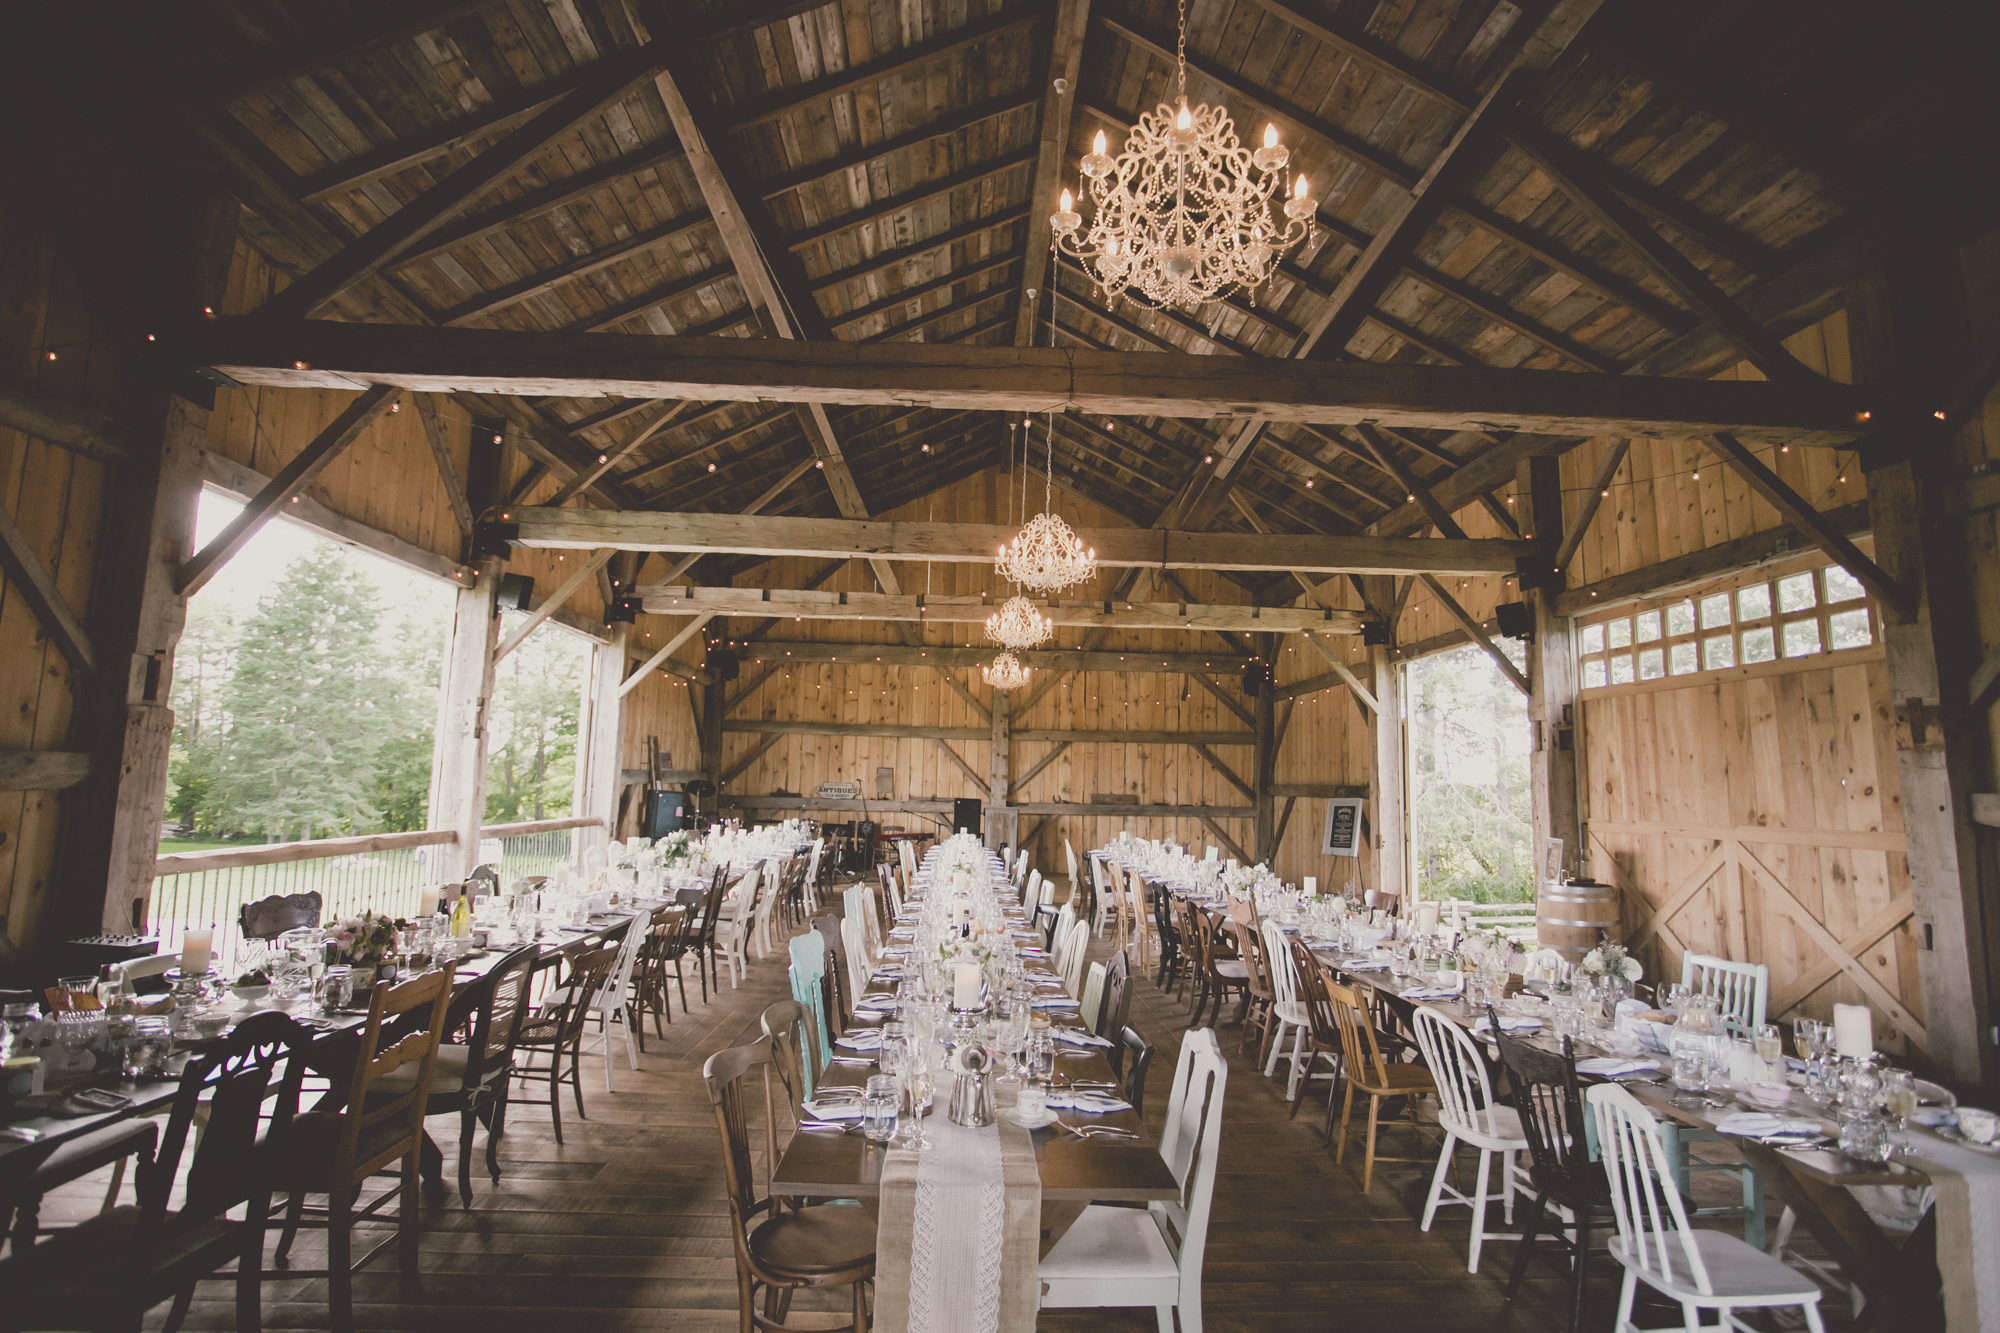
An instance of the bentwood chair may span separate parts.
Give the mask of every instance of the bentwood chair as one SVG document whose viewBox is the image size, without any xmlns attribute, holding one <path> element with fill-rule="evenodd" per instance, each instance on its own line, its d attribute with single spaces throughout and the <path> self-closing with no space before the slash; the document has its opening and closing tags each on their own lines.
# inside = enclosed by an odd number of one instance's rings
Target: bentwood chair
<svg viewBox="0 0 2000 1333">
<path fill-rule="evenodd" d="M 1183 1039 L 1159 1150 L 1181 1187 L 1178 1200 L 1150 1203 L 1146 1210 L 1090 1204 L 1039 1263 L 1043 1308 L 1154 1307 L 1161 1330 L 1171 1333 L 1176 1314 L 1185 1333 L 1201 1330 L 1201 1271 L 1219 1151 L 1228 1068 L 1211 1029 L 1188 1032 Z"/>
<path fill-rule="evenodd" d="M 868 1333 L 867 1287 L 875 1273 L 876 1219 L 868 1209 L 831 1205 L 796 1208 L 768 1194 L 769 1172 L 778 1160 L 776 1099 L 772 1087 L 772 1056 L 769 1044 L 755 1043 L 718 1052 L 705 1062 L 702 1075 L 712 1103 L 721 1140 L 739 1296 L 739 1312 L 744 1333 L 762 1329 L 785 1329 L 793 1292 L 852 1286 L 852 1333 Z M 765 1197 L 758 1197 L 745 1085 L 753 1074 L 762 1077 L 764 1096 Z"/>
<path fill-rule="evenodd" d="M 586 1023 L 600 989 L 607 984 L 619 947 L 609 945 L 573 958 L 567 983 L 522 1019 L 515 1046 L 523 1061 L 514 1071 L 514 1079 L 526 1083 L 546 1083 L 554 1137 L 559 1145 L 563 1143 L 559 1090 L 566 1083 L 571 1087 L 578 1117 L 587 1119 L 581 1091 L 580 1064 L 582 1039 Z M 545 1057 L 546 1065 L 535 1062 Z"/>
<path fill-rule="evenodd" d="M 1336 1164 L 1343 1162 L 1349 1138 L 1353 1104 L 1357 1091 L 1370 1099 L 1364 1146 L 1363 1193 L 1371 1191 L 1373 1168 L 1378 1161 L 1430 1163 L 1430 1159 L 1380 1156 L 1376 1148 L 1381 1107 L 1386 1100 L 1406 1099 L 1409 1128 L 1421 1134 L 1416 1114 L 1416 1099 L 1437 1094 L 1431 1073 L 1420 1065 L 1385 1060 L 1363 996 L 1357 989 L 1326 979 L 1326 989 L 1342 1039 L 1342 1073 L 1346 1087 L 1336 1152 Z"/>
<path fill-rule="evenodd" d="M 352 1274 L 395 1243 L 404 1274 L 417 1272 L 420 1219 L 419 1172 L 425 1114 L 452 989 L 452 964 L 399 983 L 379 982 L 373 989 L 344 1106 L 338 1111 L 311 1111 L 295 1116 L 281 1134 L 274 1129 L 269 1146 L 269 1186 L 290 1195 L 276 1258 L 282 1264 L 301 1225 L 324 1225 L 328 1238 L 327 1269 L 321 1274 L 286 1269 L 285 1277 L 326 1276 L 329 1281 L 329 1317 L 338 1333 L 352 1329 Z M 377 1216 L 391 1200 L 398 1200 L 395 1235 L 354 1261 L 350 1258 L 354 1224 Z M 400 1162 L 401 1183 L 357 1210 L 358 1196 L 370 1177 Z M 302 1207 L 307 1194 L 326 1195 L 324 1222 L 305 1222 Z M 399 1088 L 381 1081 L 407 1065 L 413 1072 Z M 406 1035 L 383 1048 L 384 1033 L 391 1027 L 406 1027 Z M 253 1209 L 253 1221 L 266 1212 Z"/>
<path fill-rule="evenodd" d="M 1529 1148 L 1517 1112 L 1496 1101 L 1482 1054 L 1468 1033 L 1433 1008 L 1419 1005 L 1414 1014 L 1415 1035 L 1439 1094 L 1438 1122 L 1446 1132 L 1419 1229 L 1428 1232 L 1441 1203 L 1464 1204 L 1472 1211 L 1472 1223 L 1467 1268 L 1476 1274 L 1486 1238 L 1487 1203 L 1501 1199 L 1506 1223 L 1512 1225 L 1516 1185 L 1528 1183 L 1517 1167 L 1517 1154 Z M 1475 1190 L 1469 1195 L 1446 1181 L 1455 1172 L 1455 1152 L 1461 1142 L 1479 1151 Z M 1500 1160 L 1500 1193 L 1488 1193 L 1494 1157 Z"/>
<path fill-rule="evenodd" d="M 259 1330 L 263 1218 L 269 1202 L 260 1126 L 268 1113 L 270 1132 L 283 1133 L 295 1111 L 312 1033 L 282 1014 L 256 1013 L 195 1055 L 183 1070 L 157 1151 L 136 1170 L 138 1205 L 110 1209 L 37 1245 L 17 1246 L 0 1267 L 0 1329 L 138 1330 L 148 1309 L 171 1297 L 175 1303 L 166 1325 L 171 1330 L 186 1316 L 197 1283 L 212 1276 L 233 1278 L 236 1285 L 235 1327 L 245 1333 Z M 198 1108 L 206 1112 L 206 1127 L 195 1139 L 180 1208 L 169 1208 Z M 234 1275 L 215 1272 L 233 1259 L 239 1265 Z M 16 1153 L 24 1168 L 32 1163 L 31 1149 Z M 240 1207 L 247 1213 L 241 1222 L 227 1216 Z"/>
<path fill-rule="evenodd" d="M 795 1121 L 802 1112 L 804 1102 L 812 1098 L 817 1062 L 813 1030 L 807 1009 L 796 1000 L 783 1000 L 768 1006 L 760 1017 L 760 1029 L 771 1044 L 772 1060 L 787 1091 Z"/>
<path fill-rule="evenodd" d="M 1736 1314 L 1739 1310 L 1797 1306 L 1810 1333 L 1824 1333 L 1818 1306 L 1822 1291 L 1813 1280 L 1740 1239 L 1720 1230 L 1690 1227 L 1680 1192 L 1671 1185 L 1672 1167 L 1657 1119 L 1622 1086 L 1607 1083 L 1591 1087 L 1585 1095 L 1594 1117 L 1602 1165 L 1608 1178 L 1618 1234 L 1610 1240 L 1610 1254 L 1625 1269 L 1615 1329 L 1625 1333 L 1638 1329 L 1632 1318 L 1637 1286 L 1641 1281 L 1684 1309 L 1687 1329 L 1718 1327 L 1749 1328 Z M 1718 1311 L 1719 1325 L 1699 1325 L 1700 1310 Z"/>
<path fill-rule="evenodd" d="M 1571 1255 L 1570 1333 L 1582 1333 L 1584 1281 L 1593 1225 L 1608 1218 L 1611 1206 L 1608 1177 L 1591 1158 L 1584 1109 L 1569 1038 L 1564 1038 L 1562 1055 L 1546 1052 L 1501 1031 L 1491 1005 L 1488 1010 L 1530 1155 L 1528 1183 L 1534 1194 L 1504 1298 L 1510 1302 L 1516 1297 L 1538 1238 L 1546 1233 Z"/>
</svg>

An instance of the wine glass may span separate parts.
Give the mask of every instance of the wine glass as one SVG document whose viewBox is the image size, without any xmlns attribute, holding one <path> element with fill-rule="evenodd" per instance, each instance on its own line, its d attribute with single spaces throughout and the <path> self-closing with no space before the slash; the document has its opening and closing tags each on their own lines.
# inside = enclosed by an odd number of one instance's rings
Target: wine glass
<svg viewBox="0 0 2000 1333">
<path fill-rule="evenodd" d="M 1918 1096 L 1912 1071 L 1892 1069 L 1883 1071 L 1884 1108 L 1891 1121 L 1892 1130 L 1891 1141 L 1895 1151 L 1902 1152 L 1908 1150 L 1907 1119 L 1917 1111 Z"/>
<path fill-rule="evenodd" d="M 900 1145 L 919 1152 L 932 1150 L 936 1145 L 924 1135 L 923 1125 L 926 1113 L 930 1110 L 935 1093 L 936 1081 L 929 1067 L 927 1054 L 913 1049 L 905 1065 L 904 1078 L 908 1091 L 911 1111 L 909 1137 Z"/>
<path fill-rule="evenodd" d="M 1825 1025 L 1815 1020 L 1803 1018 L 1794 1021 L 1794 1046 L 1795 1054 L 1799 1059 L 1809 1061 L 1815 1058 L 1816 1049 L 1820 1039 L 1819 1034 Z"/>
<path fill-rule="evenodd" d="M 1777 1064 L 1781 1059 L 1783 1051 L 1780 1031 L 1776 1024 L 1766 1023 L 1756 1029 L 1754 1041 L 1757 1057 L 1768 1066 Z"/>
</svg>

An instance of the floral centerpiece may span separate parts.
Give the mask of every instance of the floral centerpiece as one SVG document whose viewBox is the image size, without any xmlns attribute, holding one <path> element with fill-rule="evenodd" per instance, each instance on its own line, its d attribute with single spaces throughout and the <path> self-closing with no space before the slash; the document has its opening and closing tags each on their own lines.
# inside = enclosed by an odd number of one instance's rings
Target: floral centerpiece
<svg viewBox="0 0 2000 1333">
<path fill-rule="evenodd" d="M 1630 957 L 1624 946 L 1606 942 L 1587 952 L 1581 962 L 1581 971 L 1598 980 L 1614 980 L 1628 983 L 1640 980 L 1643 975 L 1643 968 L 1637 960 Z"/>
<path fill-rule="evenodd" d="M 1497 927 L 1474 932 L 1463 944 L 1462 951 L 1481 962 L 1511 972 L 1522 970 L 1531 951 L 1526 944 L 1510 935 L 1504 929 Z"/>
<path fill-rule="evenodd" d="M 383 914 L 364 911 L 357 915 L 329 923 L 326 928 L 328 941 L 333 947 L 333 958 L 335 962 L 360 969 L 378 969 L 398 947 L 398 921 Z"/>
<path fill-rule="evenodd" d="M 692 836 L 688 830 L 679 830 L 655 841 L 650 850 L 656 864 L 665 869 L 671 869 L 681 863 L 692 859 L 694 855 Z"/>
</svg>

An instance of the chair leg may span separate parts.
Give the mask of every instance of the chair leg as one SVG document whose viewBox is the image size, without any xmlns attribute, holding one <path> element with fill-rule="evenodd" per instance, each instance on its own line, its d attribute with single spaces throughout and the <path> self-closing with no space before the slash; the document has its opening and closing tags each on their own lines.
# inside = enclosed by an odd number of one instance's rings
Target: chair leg
<svg viewBox="0 0 2000 1333">
<path fill-rule="evenodd" d="M 1570 1333 L 1582 1333 L 1586 1267 L 1590 1244 L 1589 1210 L 1579 1207 L 1575 1220 L 1575 1248 L 1571 1286 Z M 1631 1275 L 1628 1271 L 1627 1278 L 1628 1284 L 1621 1304 L 1620 1327 L 1629 1319 L 1632 1291 L 1630 1285 Z"/>
<path fill-rule="evenodd" d="M 1451 1170 L 1457 1141 L 1455 1135 L 1448 1133 L 1436 1166 L 1420 1224 L 1420 1231 L 1429 1232 L 1439 1205 L 1447 1173 Z"/>
<path fill-rule="evenodd" d="M 329 1320 L 334 1333 L 352 1333 L 351 1248 L 351 1190 L 337 1181 L 328 1196 L 327 1241 L 328 1248 Z"/>
<path fill-rule="evenodd" d="M 469 1209 L 472 1197 L 470 1179 L 473 1131 L 478 1118 L 475 1109 L 469 1106 L 460 1112 L 461 1129 L 459 1140 L 459 1186 L 463 1208 Z"/>
<path fill-rule="evenodd" d="M 580 1041 L 570 1049 L 570 1082 L 579 1118 L 588 1120 L 581 1094 L 580 1060 L 581 1052 Z M 557 1089 L 552 1089 L 553 1096 Z"/>
<path fill-rule="evenodd" d="M 853 1318 L 852 1333 L 868 1333 L 868 1320 L 866 1304 L 866 1281 L 857 1281 L 852 1285 L 853 1301 Z"/>
<path fill-rule="evenodd" d="M 548 1101 L 551 1112 L 553 1132 L 558 1145 L 562 1146 L 564 1142 L 560 1120 L 560 1069 L 561 1053 L 559 1048 L 551 1051 L 551 1067 L 549 1071 L 549 1085 L 550 1091 Z"/>
<path fill-rule="evenodd" d="M 1369 1109 L 1364 1154 L 1364 1195 L 1372 1191 L 1372 1172 L 1376 1155 L 1377 1134 L 1381 1097 L 1371 1094 L 1369 1100 Z"/>
<path fill-rule="evenodd" d="M 1344 1154 L 1349 1138 L 1349 1130 L 1355 1088 L 1350 1080 L 1347 1084 L 1340 1117 L 1339 1139 L 1336 1151 L 1336 1165 L 1344 1164 Z M 1329 1125 L 1331 1122 L 1331 1109 L 1332 1101 L 1329 1097 Z"/>
<path fill-rule="evenodd" d="M 190 1282 L 176 1294 L 163 1328 L 163 1333 L 178 1333 L 190 1308 L 195 1291 L 194 1283 Z"/>
<path fill-rule="evenodd" d="M 1532 1203 L 1503 1298 L 1506 1302 L 1514 1300 L 1527 1270 L 1530 1255 L 1547 1208 L 1547 1194 L 1538 1193 Z"/>
<path fill-rule="evenodd" d="M 496 1187 L 500 1184 L 501 1174 L 498 1157 L 499 1142 L 504 1133 L 505 1116 L 510 1100 L 511 1078 L 501 1078 L 496 1098 L 490 1107 L 486 1148 L 486 1159 L 491 1181 Z"/>
<path fill-rule="evenodd" d="M 1468 1260 L 1468 1271 L 1476 1274 L 1485 1236 L 1485 1219 L 1487 1195 L 1494 1152 L 1481 1148 L 1475 1190 L 1472 1198 L 1473 1222 Z"/>
<path fill-rule="evenodd" d="M 402 1172 L 403 1180 L 397 1218 L 400 1263 L 403 1273 L 413 1275 L 418 1271 L 421 1213 L 420 1190 L 417 1154 L 413 1152 L 405 1156 Z"/>
<path fill-rule="evenodd" d="M 236 1286 L 236 1327 L 239 1333 L 261 1333 L 261 1293 L 263 1244 L 270 1203 L 269 1191 L 252 1195 L 247 1204 L 243 1248 L 239 1256 Z"/>
<path fill-rule="evenodd" d="M 304 1196 L 302 1192 L 293 1192 L 288 1197 L 285 1221 L 274 1255 L 274 1261 L 281 1265 L 285 1264 L 302 1219 Z"/>
</svg>

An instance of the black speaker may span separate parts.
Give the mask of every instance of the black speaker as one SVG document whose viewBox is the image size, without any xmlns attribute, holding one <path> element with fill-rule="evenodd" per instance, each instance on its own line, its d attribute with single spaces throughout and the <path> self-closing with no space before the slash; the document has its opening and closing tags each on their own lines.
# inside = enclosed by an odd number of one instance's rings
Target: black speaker
<svg viewBox="0 0 2000 1333">
<path fill-rule="evenodd" d="M 734 650 L 723 648 L 710 648 L 706 654 L 705 665 L 713 680 L 726 681 L 738 679 L 740 674 L 740 660 Z"/>
<path fill-rule="evenodd" d="M 693 827 L 692 803 L 684 793 L 649 789 L 646 794 L 645 807 L 641 835 L 650 838 L 659 838 L 674 832 Z"/>
<path fill-rule="evenodd" d="M 1242 690 L 1245 696 L 1253 698 L 1274 685 L 1274 670 L 1272 666 L 1257 660 L 1253 660 L 1245 664 L 1242 675 Z"/>
<path fill-rule="evenodd" d="M 497 589 L 496 604 L 498 609 L 512 611 L 528 611 L 535 587 L 535 580 L 528 576 L 510 573 L 502 576 Z"/>
<path fill-rule="evenodd" d="M 958 798 L 953 801 L 952 823 L 954 831 L 965 831 L 977 835 L 981 833 L 983 804 L 978 798 Z"/>
<path fill-rule="evenodd" d="M 1495 617 L 1498 631 L 1502 636 L 1531 642 L 1534 632 L 1534 617 L 1529 608 L 1522 602 L 1499 603 L 1495 607 Z"/>
<path fill-rule="evenodd" d="M 643 608 L 639 599 L 628 597 L 615 597 L 606 609 L 604 618 L 606 625 L 621 623 L 635 624 L 637 616 Z"/>
</svg>

